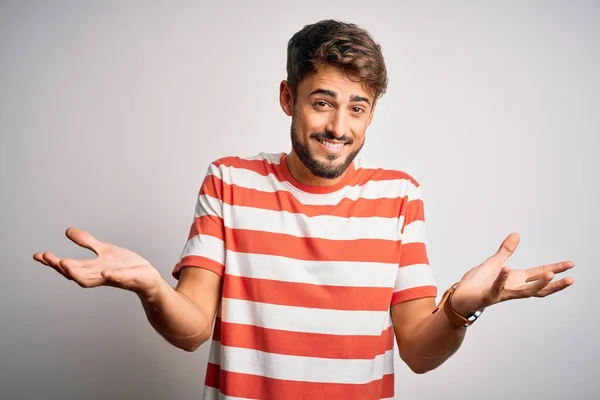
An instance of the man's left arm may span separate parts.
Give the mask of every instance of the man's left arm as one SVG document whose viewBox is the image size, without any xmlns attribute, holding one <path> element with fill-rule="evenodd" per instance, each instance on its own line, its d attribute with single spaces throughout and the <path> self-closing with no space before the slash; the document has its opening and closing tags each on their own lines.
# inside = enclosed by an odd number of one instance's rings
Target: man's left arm
<svg viewBox="0 0 600 400">
<path fill-rule="evenodd" d="M 431 313 L 437 307 L 433 297 L 412 300 L 392 305 L 391 314 L 396 338 L 401 359 L 406 363 L 413 372 L 420 374 L 428 372 L 436 368 L 442 364 L 459 349 L 464 339 L 467 329 L 459 328 L 452 324 L 444 312 Z"/>
<path fill-rule="evenodd" d="M 435 298 L 438 290 L 432 290 L 432 280 L 425 243 L 425 219 L 420 187 L 416 184 L 408 193 L 403 215 L 404 219 L 400 262 L 397 279 L 391 306 L 391 317 L 401 359 L 416 373 L 425 373 L 434 369 L 441 365 L 459 349 L 465 337 L 467 328 L 454 324 L 443 309 L 433 313 L 436 308 Z M 544 297 L 562 290 L 573 284 L 573 278 L 567 277 L 554 281 L 554 276 L 573 267 L 573 262 L 567 261 L 534 267 L 526 270 L 512 270 L 504 264 L 516 249 L 519 243 L 519 235 L 512 233 L 504 240 L 496 252 L 482 263 L 468 271 L 457 284 L 452 295 L 447 300 L 455 313 L 465 317 L 498 303 L 509 300 L 536 297 Z"/>
<path fill-rule="evenodd" d="M 391 318 L 401 358 L 414 373 L 424 373 L 439 366 L 459 348 L 465 336 L 465 329 L 456 328 L 442 311 L 431 314 L 436 307 L 435 299 L 437 294 L 437 289 L 427 254 L 425 216 L 421 188 L 417 181 L 411 180 L 408 185 L 404 204 L 401 211 L 402 229 L 401 253 L 393 296 L 391 302 Z"/>
</svg>

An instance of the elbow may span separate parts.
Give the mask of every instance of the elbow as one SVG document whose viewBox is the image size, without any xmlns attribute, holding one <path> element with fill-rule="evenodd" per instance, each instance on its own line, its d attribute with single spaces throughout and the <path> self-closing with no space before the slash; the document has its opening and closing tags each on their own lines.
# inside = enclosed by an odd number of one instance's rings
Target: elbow
<svg viewBox="0 0 600 400">
<path fill-rule="evenodd" d="M 176 343 L 171 343 L 175 346 L 180 349 L 190 353 L 194 352 L 210 339 L 210 335 L 202 335 L 197 337 L 183 341 L 179 341 Z"/>
<path fill-rule="evenodd" d="M 402 358 L 403 360 L 412 372 L 419 375 L 425 374 L 434 370 L 444 364 L 448 357 L 433 357 L 414 355 L 410 355 L 412 356 L 406 358 Z"/>
<path fill-rule="evenodd" d="M 435 369 L 435 367 L 428 366 L 423 364 L 411 363 L 407 363 L 408 366 L 413 373 L 420 375 L 425 374 Z"/>
<path fill-rule="evenodd" d="M 413 373 L 420 375 L 425 374 L 435 369 L 438 365 L 432 363 L 432 360 L 412 354 L 407 354 L 407 352 L 400 352 L 400 357 L 403 361 Z"/>
<path fill-rule="evenodd" d="M 175 346 L 186 352 L 192 353 L 196 351 L 200 346 L 201 345 L 195 344 L 185 344 L 181 345 L 177 345 Z"/>
</svg>

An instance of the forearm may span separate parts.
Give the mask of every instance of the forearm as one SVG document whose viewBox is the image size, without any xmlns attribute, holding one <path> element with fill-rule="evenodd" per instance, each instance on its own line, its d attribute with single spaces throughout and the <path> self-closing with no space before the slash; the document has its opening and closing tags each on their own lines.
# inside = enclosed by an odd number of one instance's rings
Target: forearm
<svg viewBox="0 0 600 400">
<path fill-rule="evenodd" d="M 177 347 L 187 351 L 194 351 L 203 343 L 209 339 L 212 326 L 212 322 L 204 314 L 200 308 L 187 297 L 170 286 L 166 281 L 162 281 L 157 290 L 152 295 L 144 296 L 140 296 L 141 301 L 149 322 L 156 331 L 170 343 Z"/>
<path fill-rule="evenodd" d="M 444 312 L 442 311 L 430 314 L 421 320 L 399 344 L 401 357 L 414 372 L 419 373 L 426 373 L 436 368 L 442 364 L 454 354 L 460 347 L 465 337 L 466 329 L 462 328 L 458 328 L 452 324 Z"/>
</svg>

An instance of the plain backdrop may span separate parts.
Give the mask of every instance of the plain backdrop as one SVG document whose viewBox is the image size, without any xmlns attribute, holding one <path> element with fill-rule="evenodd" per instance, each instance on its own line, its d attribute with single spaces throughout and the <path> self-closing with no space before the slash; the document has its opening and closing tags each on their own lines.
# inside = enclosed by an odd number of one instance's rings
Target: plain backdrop
<svg viewBox="0 0 600 400">
<path fill-rule="evenodd" d="M 0 271 L 0 399 L 198 399 L 201 395 L 208 345 L 190 354 L 169 345 L 150 326 L 135 295 L 110 288 L 84 289 L 31 259 L 34 252 L 51 250 L 60 256 L 87 257 L 90 253 L 66 240 L 63 233 L 68 226 L 78 226 L 105 240 L 136 251 L 151 261 L 174 286 L 170 273 L 186 241 L 198 190 L 209 162 L 221 156 L 289 151 L 289 118 L 279 109 L 278 86 L 284 77 L 287 39 L 305 25 L 328 17 L 353 22 L 369 30 L 382 47 L 389 71 L 389 92 L 381 99 L 362 154 L 371 161 L 407 171 L 421 182 L 425 196 L 429 251 L 440 292 L 494 252 L 512 230 L 521 234 L 521 244 L 508 265 L 520 269 L 567 259 L 575 261 L 574 286 L 549 298 L 514 301 L 491 307 L 469 331 L 462 347 L 445 365 L 425 375 L 415 375 L 396 357 L 397 399 L 593 399 L 600 394 L 598 275 L 600 104 L 600 2 L 590 1 L 318 1 L 209 2 L 195 1 L 11 1 L 0 5 Z"/>
</svg>

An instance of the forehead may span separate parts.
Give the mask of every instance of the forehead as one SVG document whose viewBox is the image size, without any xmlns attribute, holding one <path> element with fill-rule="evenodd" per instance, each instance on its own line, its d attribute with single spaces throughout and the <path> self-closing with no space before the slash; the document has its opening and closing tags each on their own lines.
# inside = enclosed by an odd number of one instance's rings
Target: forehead
<svg viewBox="0 0 600 400">
<path fill-rule="evenodd" d="M 361 96 L 373 101 L 373 97 L 365 84 L 351 79 L 339 69 L 331 66 L 320 66 L 317 72 L 306 77 L 298 86 L 298 92 L 303 95 L 307 96 L 316 89 L 323 89 L 332 91 L 344 98 L 348 98 L 351 96 Z"/>
</svg>

